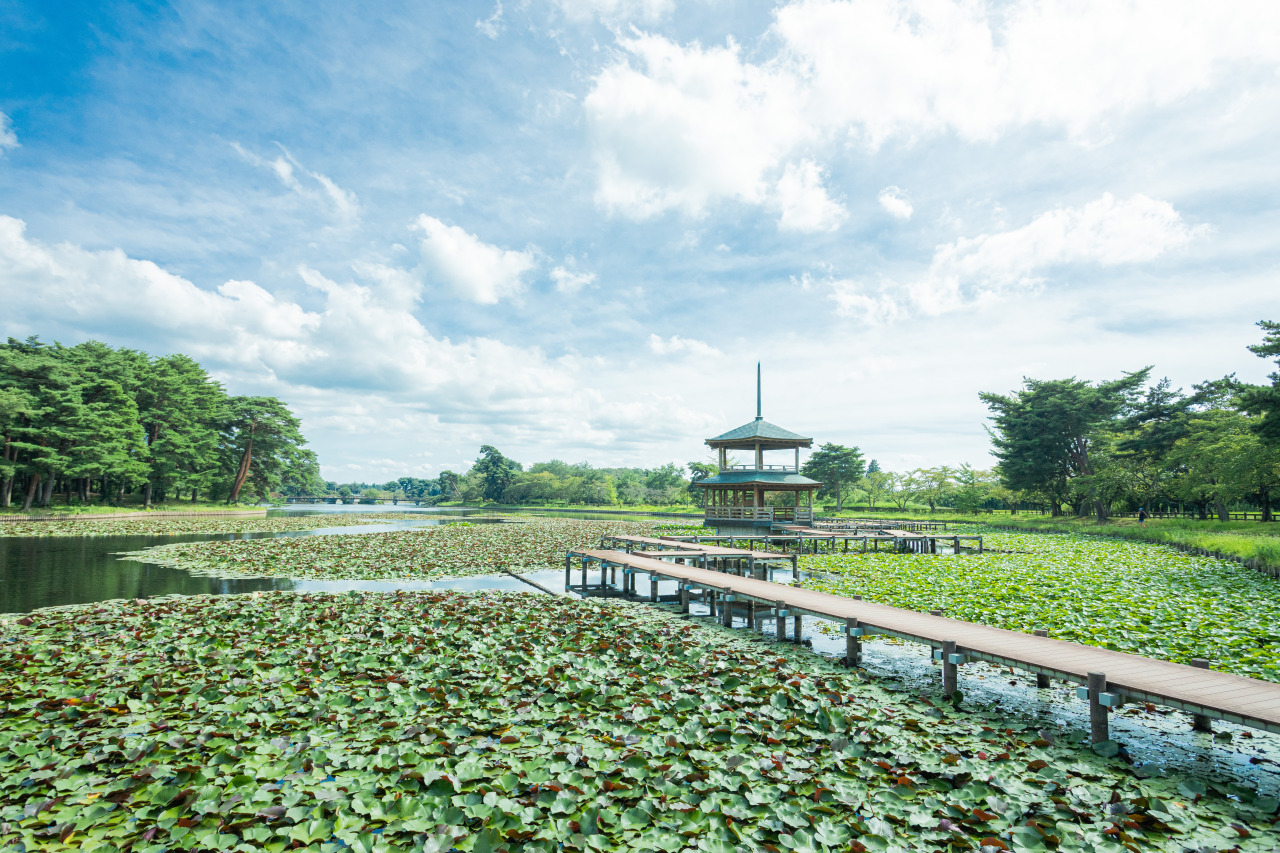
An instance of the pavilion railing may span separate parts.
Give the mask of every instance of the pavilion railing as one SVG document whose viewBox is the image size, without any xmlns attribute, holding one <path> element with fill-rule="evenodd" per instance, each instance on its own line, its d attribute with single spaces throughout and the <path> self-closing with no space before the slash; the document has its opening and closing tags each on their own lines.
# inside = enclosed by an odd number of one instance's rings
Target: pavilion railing
<svg viewBox="0 0 1280 853">
<path fill-rule="evenodd" d="M 806 507 L 795 507 L 785 506 L 781 507 L 725 506 L 707 506 L 705 513 L 705 519 L 724 520 L 813 522 L 813 511 Z"/>
<path fill-rule="evenodd" d="M 789 473 L 798 473 L 798 469 L 793 465 L 763 465 L 757 466 L 753 464 L 742 464 L 738 465 L 732 465 L 719 469 L 722 471 L 761 471 Z"/>
</svg>

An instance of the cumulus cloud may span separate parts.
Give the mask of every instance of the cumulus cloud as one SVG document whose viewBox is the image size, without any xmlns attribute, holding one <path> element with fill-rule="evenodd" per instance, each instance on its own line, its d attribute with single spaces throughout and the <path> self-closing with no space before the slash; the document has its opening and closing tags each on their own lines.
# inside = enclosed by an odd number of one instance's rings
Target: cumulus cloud
<svg viewBox="0 0 1280 853">
<path fill-rule="evenodd" d="M 11 119 L 4 113 L 0 111 L 0 154 L 6 149 L 21 147 L 16 134 L 12 128 Z"/>
<path fill-rule="evenodd" d="M 478 19 L 475 23 L 476 29 L 486 36 L 491 39 L 496 39 L 503 29 L 503 8 L 500 0 L 497 1 L 494 10 L 488 18 L 484 19 Z"/>
<path fill-rule="evenodd" d="M 823 184 L 823 169 L 811 160 L 803 160 L 799 164 L 788 163 L 776 186 L 777 202 L 781 212 L 777 227 L 782 231 L 819 232 L 831 232 L 837 230 L 848 215 L 844 207 L 830 198 Z"/>
<path fill-rule="evenodd" d="M 880 205 L 885 211 L 895 218 L 909 220 L 913 214 L 914 210 L 909 198 L 898 186 L 889 186 L 880 191 L 877 198 Z"/>
<path fill-rule="evenodd" d="M 232 147 L 245 161 L 255 166 L 270 171 L 284 187 L 303 199 L 326 206 L 345 224 L 354 224 L 359 218 L 360 209 L 356 194 L 339 186 L 326 175 L 306 168 L 282 145 L 276 143 L 281 153 L 270 160 L 260 156 L 233 141 Z"/>
<path fill-rule="evenodd" d="M 1088 143 L 1106 136 L 1108 122 L 1136 111 L 1161 107 L 1216 84 L 1237 68 L 1280 68 L 1280 4 L 1257 4 L 1246 14 L 1230 14 L 1198 0 L 1022 0 L 1011 4 L 977 0 L 798 0 L 778 8 L 768 34 L 775 52 L 746 60 L 734 42 L 714 48 L 636 32 L 619 39 L 620 55 L 598 73 L 584 102 L 597 171 L 597 202 L 606 209 L 639 220 L 673 209 L 697 217 L 713 202 L 728 200 L 764 205 L 773 201 L 768 190 L 788 164 L 848 139 L 871 150 L 888 142 L 950 133 L 971 141 L 988 141 L 1019 128 L 1038 125 Z"/>
<path fill-rule="evenodd" d="M 675 8 L 674 0 L 552 0 L 568 20 L 579 23 L 597 19 L 610 23 L 629 21 L 656 22 L 668 16 Z"/>
<path fill-rule="evenodd" d="M 535 252 L 506 250 L 486 243 L 458 226 L 447 225 L 438 219 L 424 214 L 418 217 L 413 227 L 425 234 L 421 247 L 422 260 L 462 298 L 481 304 L 494 304 L 521 291 L 526 286 L 522 277 L 536 266 Z"/>
<path fill-rule="evenodd" d="M 574 269 L 572 259 L 568 259 L 569 266 L 557 266 L 551 272 L 550 277 L 555 284 L 555 288 L 558 292 L 568 295 L 572 295 L 579 292 L 585 287 L 594 283 L 597 278 L 595 272 L 578 271 Z"/>
<path fill-rule="evenodd" d="M 498 413 L 539 407 L 542 395 L 570 395 L 575 387 L 570 372 L 533 350 L 514 347 L 483 337 L 455 343 L 432 335 L 414 315 L 424 287 L 411 272 L 391 266 L 360 264 L 353 269 L 360 281 L 337 281 L 309 267 L 298 268 L 301 279 L 320 296 L 320 307 L 310 311 L 249 281 L 229 281 L 209 291 L 148 261 L 130 258 L 118 249 L 95 251 L 68 244 L 49 245 L 28 238 L 22 221 L 0 215 L 0 288 L 6 295 L 6 313 L 9 324 L 29 324 L 33 332 L 46 331 L 48 304 L 58 304 L 60 323 L 80 334 L 115 341 L 132 336 L 147 338 L 157 349 L 185 351 L 202 361 L 261 380 L 267 376 L 294 389 L 303 401 L 314 391 L 350 390 L 408 396 L 437 414 L 491 408 Z"/>
<path fill-rule="evenodd" d="M 988 301 L 1007 291 L 1041 286 L 1050 270 L 1067 265 L 1088 265 L 1103 267 L 1150 262 L 1210 232 L 1208 225 L 1188 225 L 1170 203 L 1138 194 L 1124 200 L 1106 194 L 1078 208 L 1063 208 L 1043 213 L 1021 228 L 959 240 L 938 246 L 926 274 L 905 283 L 885 282 L 874 288 L 846 279 L 831 281 L 831 296 L 839 313 L 875 321 L 895 320 L 910 309 L 925 314 L 936 315 L 977 302 Z"/>
<path fill-rule="evenodd" d="M 779 162 L 808 135 L 807 124 L 800 119 L 795 80 L 741 60 L 740 48 L 731 41 L 722 47 L 682 46 L 659 36 L 638 35 L 619 42 L 628 55 L 601 71 L 584 102 L 598 173 L 597 202 L 606 209 L 639 220 L 677 209 L 691 216 L 701 216 L 710 201 L 727 198 L 759 204 L 769 201 Z"/>
<path fill-rule="evenodd" d="M 673 335 L 665 339 L 656 334 L 650 334 L 648 341 L 648 346 L 651 352 L 657 355 L 674 355 L 683 354 L 707 357 L 721 355 L 720 351 L 705 342 Z"/>
</svg>

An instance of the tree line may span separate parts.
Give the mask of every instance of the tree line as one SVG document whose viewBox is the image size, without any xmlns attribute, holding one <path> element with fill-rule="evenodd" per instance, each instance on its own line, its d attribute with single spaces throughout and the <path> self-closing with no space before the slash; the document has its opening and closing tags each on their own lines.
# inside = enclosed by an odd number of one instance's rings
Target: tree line
<svg viewBox="0 0 1280 853">
<path fill-rule="evenodd" d="M 122 503 L 136 493 L 144 505 L 179 498 L 238 501 L 246 492 L 263 498 L 274 492 L 307 493 L 323 488 L 315 455 L 306 448 L 299 421 L 276 397 L 232 396 L 195 361 L 182 354 L 154 357 L 140 351 L 90 341 L 70 347 L 45 344 L 33 337 L 21 341 L 10 337 L 0 348 L 0 436 L 4 440 L 0 464 L 0 506 L 49 507 L 58 495 L 68 503 Z"/>
<path fill-rule="evenodd" d="M 980 396 L 992 412 L 992 437 L 999 481 L 1014 500 L 1046 502 L 1057 516 L 1067 507 L 1078 515 L 1094 514 L 1100 522 L 1117 510 L 1190 510 L 1203 519 L 1212 513 L 1227 521 L 1231 505 L 1248 504 L 1258 508 L 1264 520 L 1272 520 L 1271 498 L 1280 484 L 1280 372 L 1270 374 L 1271 385 L 1254 385 L 1237 380 L 1234 374 L 1194 385 L 1189 394 L 1172 387 L 1167 378 L 1151 383 L 1149 366 L 1112 380 L 1092 383 L 1077 379 L 1045 380 L 1025 379 L 1022 388 L 1010 394 L 984 393 Z M 1247 349 L 1280 365 L 1280 324 L 1262 320 L 1263 342 Z"/>
<path fill-rule="evenodd" d="M 507 457 L 494 446 L 483 445 L 475 462 L 464 474 L 446 470 L 434 478 L 403 477 L 383 484 L 355 483 L 327 483 L 327 494 L 339 497 L 394 497 L 429 503 L 452 501 L 475 503 L 486 501 L 512 505 L 572 504 L 577 505 L 696 505 L 701 499 L 701 489 L 693 488 L 683 466 L 673 463 L 653 468 L 596 468 L 585 462 L 571 464 L 560 460 L 534 463 L 526 470 L 523 464 Z M 694 480 L 714 474 L 716 466 L 700 463 L 689 463 Z"/>
</svg>

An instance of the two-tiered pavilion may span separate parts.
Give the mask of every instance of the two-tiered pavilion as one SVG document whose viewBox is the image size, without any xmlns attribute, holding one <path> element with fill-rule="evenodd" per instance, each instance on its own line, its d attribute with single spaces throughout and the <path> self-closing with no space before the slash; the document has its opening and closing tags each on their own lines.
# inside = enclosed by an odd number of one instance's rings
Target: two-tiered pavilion
<svg viewBox="0 0 1280 853">
<path fill-rule="evenodd" d="M 705 524 L 713 526 L 741 526 L 766 527 L 776 523 L 813 525 L 813 495 L 823 485 L 800 474 L 799 449 L 812 447 L 812 439 L 789 431 L 764 420 L 761 411 L 760 380 L 758 367 L 757 414 L 754 420 L 720 435 L 706 440 L 706 444 L 719 452 L 718 474 L 696 483 L 705 489 Z M 794 455 L 792 464 L 766 464 L 764 453 L 790 450 Z M 752 461 L 745 464 L 730 464 L 730 451 L 750 451 Z M 788 495 L 781 501 L 777 500 L 780 495 Z"/>
</svg>

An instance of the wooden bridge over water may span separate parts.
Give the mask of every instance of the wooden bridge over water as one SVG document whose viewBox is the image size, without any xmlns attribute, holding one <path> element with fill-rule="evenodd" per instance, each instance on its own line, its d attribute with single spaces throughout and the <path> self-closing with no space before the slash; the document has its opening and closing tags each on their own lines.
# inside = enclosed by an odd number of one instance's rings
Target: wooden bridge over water
<svg viewBox="0 0 1280 853">
<path fill-rule="evenodd" d="M 1280 684 L 1213 671 L 1204 666 L 1190 666 L 1048 638 L 1042 631 L 1032 635 L 869 602 L 773 582 L 768 578 L 781 555 L 663 539 L 630 542 L 647 548 L 640 552 L 604 549 L 569 551 L 565 559 L 565 590 L 585 595 L 634 594 L 639 574 L 650 580 L 649 600 L 657 602 L 659 580 L 676 581 L 679 591 L 677 599 L 686 613 L 692 599 L 701 598 L 726 628 L 741 616 L 748 630 L 758 628 L 764 618 L 775 618 L 778 640 L 787 640 L 787 618 L 793 619 L 793 642 L 800 642 L 803 615 L 844 623 L 847 665 L 860 662 L 862 637 L 881 634 L 932 646 L 934 659 L 942 662 L 943 690 L 948 697 L 958 688 L 959 668 L 968 661 L 985 661 L 1034 673 L 1039 687 L 1047 687 L 1051 678 L 1078 683 L 1077 694 L 1089 703 L 1092 742 L 1108 741 L 1108 711 L 1128 701 L 1150 702 L 1190 712 L 1196 728 L 1207 730 L 1213 718 L 1280 734 Z M 575 560 L 581 577 L 577 585 L 571 583 Z M 588 582 L 598 568 L 599 584 Z M 622 571 L 622 588 L 615 588 Z"/>
</svg>

